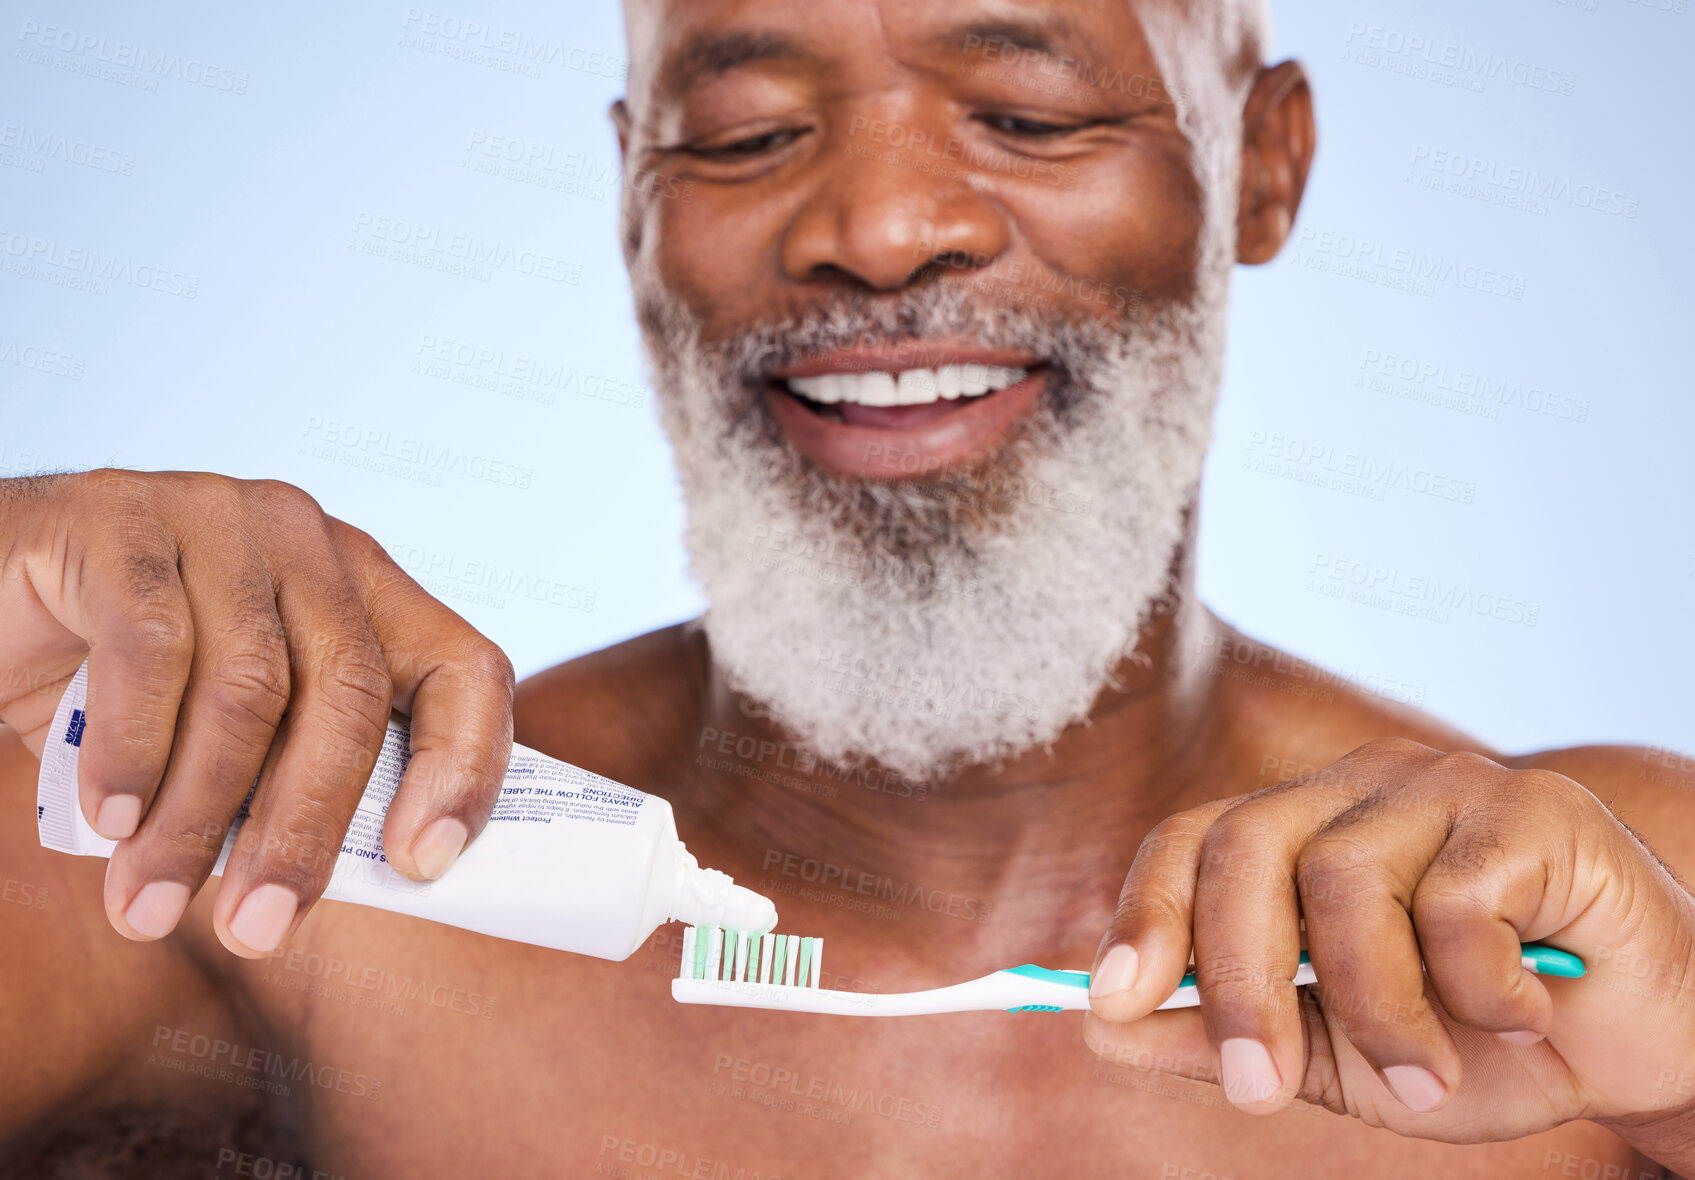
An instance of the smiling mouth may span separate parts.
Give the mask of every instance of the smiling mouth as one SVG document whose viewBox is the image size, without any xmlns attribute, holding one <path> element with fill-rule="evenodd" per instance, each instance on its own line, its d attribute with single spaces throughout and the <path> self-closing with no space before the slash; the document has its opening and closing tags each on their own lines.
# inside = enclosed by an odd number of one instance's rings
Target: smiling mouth
<svg viewBox="0 0 1695 1180">
<path fill-rule="evenodd" d="M 916 349 L 899 348 L 878 352 L 825 354 L 770 378 L 766 382 L 768 405 L 788 441 L 810 460 L 839 474 L 887 480 L 922 479 L 985 459 L 1012 433 L 1017 423 L 1031 411 L 1050 382 L 1052 366 L 1045 360 L 1014 352 L 960 348 L 942 364 L 933 345 L 931 366 L 918 368 Z"/>
<path fill-rule="evenodd" d="M 895 371 L 838 372 L 776 380 L 774 385 L 819 418 L 849 426 L 898 431 L 924 425 L 992 396 L 1027 379 L 1032 369 L 972 363 Z"/>
</svg>

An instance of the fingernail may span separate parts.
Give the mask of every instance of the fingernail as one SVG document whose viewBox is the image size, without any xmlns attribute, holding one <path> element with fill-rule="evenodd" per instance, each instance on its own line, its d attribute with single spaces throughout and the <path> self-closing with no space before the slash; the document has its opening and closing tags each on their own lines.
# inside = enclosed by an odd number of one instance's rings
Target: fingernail
<svg viewBox="0 0 1695 1180">
<path fill-rule="evenodd" d="M 140 889 L 124 912 L 125 921 L 136 933 L 151 939 L 163 938 L 173 930 L 187 907 L 191 894 L 187 885 L 169 881 L 154 881 L 145 885 Z"/>
<path fill-rule="evenodd" d="M 141 814 L 141 798 L 133 794 L 115 794 L 107 797 L 98 807 L 93 826 L 96 832 L 104 838 L 112 840 L 125 839 L 133 835 L 138 826 Z"/>
<path fill-rule="evenodd" d="M 1110 948 L 1091 978 L 1089 988 L 1090 997 L 1101 997 L 1128 990 L 1134 985 L 1139 967 L 1139 956 L 1132 945 L 1121 943 Z"/>
<path fill-rule="evenodd" d="M 1541 1034 L 1533 1030 L 1516 1030 L 1503 1032 L 1496 1034 L 1504 1041 L 1515 1046 L 1529 1046 L 1535 1044 L 1543 1039 Z"/>
<path fill-rule="evenodd" d="M 1229 1038 L 1222 1043 L 1220 1049 L 1222 1080 L 1227 1097 L 1234 1103 L 1274 1101 L 1282 1087 L 1281 1079 L 1267 1048 L 1258 1041 L 1248 1038 Z"/>
<path fill-rule="evenodd" d="M 229 924 L 230 934 L 239 942 L 253 951 L 267 953 L 276 949 L 286 935 L 299 907 L 298 899 L 291 889 L 275 883 L 267 883 L 254 889 L 243 899 Z"/>
<path fill-rule="evenodd" d="M 470 834 L 462 822 L 449 816 L 434 821 L 424 828 L 412 845 L 412 856 L 420 874 L 429 879 L 439 878 L 460 854 Z"/>
<path fill-rule="evenodd" d="M 1407 1065 L 1385 1067 L 1383 1073 L 1391 1089 L 1402 1104 L 1412 1110 L 1420 1112 L 1430 1111 L 1440 1104 L 1445 1096 L 1446 1088 L 1439 1078 L 1431 1071 L 1422 1067 Z"/>
</svg>

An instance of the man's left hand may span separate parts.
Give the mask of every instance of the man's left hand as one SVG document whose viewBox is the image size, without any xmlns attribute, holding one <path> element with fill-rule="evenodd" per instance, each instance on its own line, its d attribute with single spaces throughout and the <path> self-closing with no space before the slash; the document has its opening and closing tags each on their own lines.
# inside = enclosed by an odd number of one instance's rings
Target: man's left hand
<svg viewBox="0 0 1695 1180">
<path fill-rule="evenodd" d="M 1371 742 L 1315 774 L 1173 815 L 1150 833 L 1138 852 L 1097 958 L 1086 1038 L 1104 1058 L 1220 1084 L 1236 1108 L 1267 1114 L 1302 1100 L 1413 1136 L 1458 1143 L 1517 1138 L 1576 1119 L 1594 1119 L 1617 1130 L 1695 1121 L 1695 901 L 1663 863 L 1586 788 L 1550 770 L 1511 770 L 1479 755 L 1443 753 L 1408 740 Z M 1589 972 L 1581 979 L 1541 977 L 1520 966 L 1520 943 L 1540 941 L 1582 957 Z M 1154 1011 L 1177 987 L 1192 958 L 1202 1003 L 1198 1009 Z M 1292 982 L 1304 946 L 1320 982 L 1300 990 Z"/>
</svg>

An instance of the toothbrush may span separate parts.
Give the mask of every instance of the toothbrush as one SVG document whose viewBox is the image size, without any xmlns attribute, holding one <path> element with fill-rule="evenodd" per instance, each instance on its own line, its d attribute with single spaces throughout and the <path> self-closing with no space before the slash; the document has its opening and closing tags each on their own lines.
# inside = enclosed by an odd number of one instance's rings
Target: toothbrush
<svg viewBox="0 0 1695 1180">
<path fill-rule="evenodd" d="M 674 1000 L 684 1003 L 858 1016 L 893 1016 L 1002 1009 L 1009 1012 L 1088 1010 L 1088 972 L 1050 969 L 1031 964 L 1000 970 L 974 980 L 936 989 L 899 993 L 863 993 L 820 988 L 822 939 L 704 927 L 687 927 L 684 932 L 681 968 L 671 987 Z M 1569 978 L 1583 977 L 1587 969 L 1579 957 L 1536 942 L 1521 945 L 1523 967 L 1539 974 Z M 1198 1006 L 1201 998 L 1192 971 L 1159 1010 Z M 1302 952 L 1293 982 L 1296 987 L 1316 982 L 1307 954 Z"/>
</svg>

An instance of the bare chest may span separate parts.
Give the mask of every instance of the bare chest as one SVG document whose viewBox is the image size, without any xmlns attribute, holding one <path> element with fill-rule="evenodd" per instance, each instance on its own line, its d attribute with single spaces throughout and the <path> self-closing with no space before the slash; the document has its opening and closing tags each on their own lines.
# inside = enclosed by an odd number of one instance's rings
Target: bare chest
<svg viewBox="0 0 1695 1180">
<path fill-rule="evenodd" d="M 792 1180 L 797 1177 L 998 1176 L 1064 1175 L 1199 1180 L 1328 1176 L 1509 1177 L 1560 1174 L 1569 1157 L 1578 1169 L 1635 1178 L 1633 1153 L 1600 1129 L 1582 1123 L 1516 1143 L 1458 1147 L 1403 1139 L 1315 1108 L 1258 1119 L 1234 1112 L 1215 1088 L 1101 1062 L 1083 1045 L 1080 1014 L 973 1014 L 888 1021 L 682 1007 L 668 997 L 675 958 L 661 941 L 622 964 L 604 964 L 335 906 L 294 952 L 258 966 L 247 984 L 269 1023 L 288 1032 L 277 1050 L 310 1063 L 292 1097 L 313 1167 L 332 1177 L 603 1176 L 627 1180 Z"/>
</svg>

